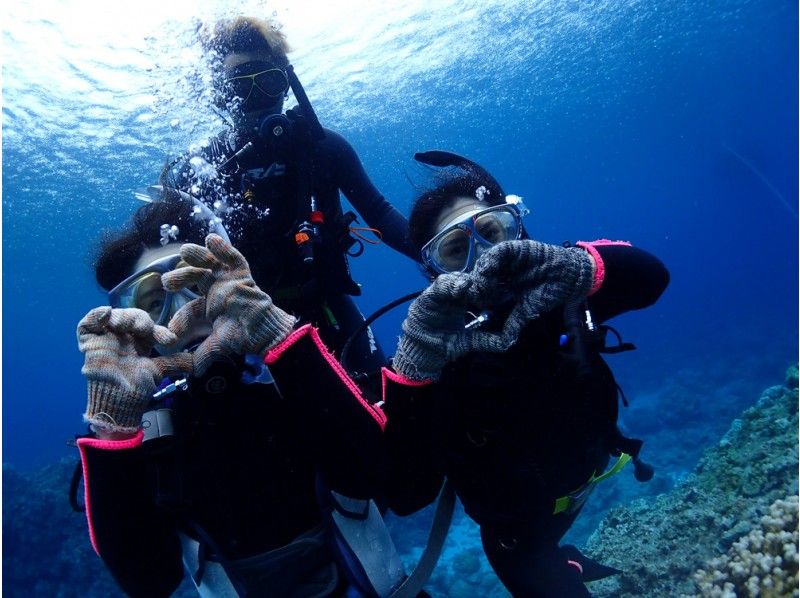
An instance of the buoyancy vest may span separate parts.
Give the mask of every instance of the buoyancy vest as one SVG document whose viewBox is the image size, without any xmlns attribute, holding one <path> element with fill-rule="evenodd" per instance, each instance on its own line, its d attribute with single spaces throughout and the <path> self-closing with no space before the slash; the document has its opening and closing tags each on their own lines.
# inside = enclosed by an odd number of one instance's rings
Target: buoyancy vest
<svg viewBox="0 0 800 598">
<path fill-rule="evenodd" d="M 247 256 L 255 281 L 283 307 L 302 308 L 303 300 L 317 302 L 326 296 L 342 294 L 360 295 L 360 287 L 352 280 L 347 257 L 355 241 L 350 234 L 350 225 L 355 218 L 353 212 L 343 213 L 338 190 L 331 169 L 335 167 L 323 149 L 323 142 L 313 138 L 303 117 L 296 109 L 283 116 L 286 129 L 279 142 L 257 136 L 246 142 L 230 133 L 221 133 L 200 152 L 200 161 L 213 167 L 213 176 L 203 175 L 203 168 L 191 163 L 198 158 L 189 158 L 171 174 L 173 184 L 213 204 L 217 202 L 235 246 Z"/>
<path fill-rule="evenodd" d="M 405 571 L 381 515 L 374 501 L 350 499 L 325 488 L 316 469 L 313 452 L 304 452 L 304 435 L 291 424 L 303 425 L 286 411 L 275 412 L 269 403 L 286 406 L 268 368 L 254 355 L 241 360 L 216 362 L 202 378 L 191 379 L 187 388 L 162 401 L 160 412 L 168 405 L 173 425 L 164 428 L 168 436 L 147 441 L 162 483 L 156 485 L 156 499 L 162 508 L 172 511 L 180 524 L 184 565 L 201 595 L 239 596 L 258 595 L 266 584 L 279 595 L 327 596 L 349 584 L 358 589 L 359 595 L 374 597 L 389 596 L 404 583 Z M 276 489 L 275 501 L 265 490 Z M 273 429 L 262 418 L 272 418 Z"/>
<path fill-rule="evenodd" d="M 600 353 L 632 349 L 632 345 L 607 346 L 605 339 L 608 329 L 594 324 L 584 301 L 546 315 L 527 326 L 514 346 L 503 354 L 475 353 L 445 368 L 442 378 L 445 394 L 437 421 L 445 422 L 442 449 L 448 473 L 455 483 L 467 511 L 477 522 L 526 519 L 532 511 L 552 512 L 555 500 L 571 492 L 602 473 L 610 458 L 625 452 L 637 457 L 641 441 L 626 438 L 617 427 L 619 386 Z"/>
</svg>

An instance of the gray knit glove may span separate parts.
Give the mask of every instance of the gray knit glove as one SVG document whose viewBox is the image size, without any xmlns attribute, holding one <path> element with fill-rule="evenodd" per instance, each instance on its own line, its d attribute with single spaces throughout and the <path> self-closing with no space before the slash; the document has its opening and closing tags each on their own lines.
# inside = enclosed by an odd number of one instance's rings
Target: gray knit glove
<svg viewBox="0 0 800 598">
<path fill-rule="evenodd" d="M 585 250 L 579 247 L 566 247 L 544 243 L 529 239 L 523 239 L 498 243 L 485 252 L 476 262 L 473 274 L 490 292 L 493 288 L 499 292 L 516 292 L 538 289 L 543 285 L 547 285 L 549 289 L 541 289 L 545 294 L 585 296 L 591 288 L 594 274 L 594 261 Z"/>
<path fill-rule="evenodd" d="M 393 362 L 394 369 L 407 378 L 414 380 L 438 380 L 443 366 L 467 353 L 477 351 L 504 352 L 516 342 L 522 329 L 528 322 L 574 298 L 585 296 L 591 288 L 594 274 L 594 262 L 583 249 L 551 245 L 529 240 L 519 240 L 498 244 L 481 256 L 472 272 L 441 274 L 410 306 Z M 498 331 L 486 332 L 478 328 L 467 329 L 464 324 L 477 313 L 504 305 L 513 300 L 514 306 Z"/>
<path fill-rule="evenodd" d="M 254 283 L 245 257 L 217 234 L 211 234 L 206 237 L 206 248 L 193 244 L 184 244 L 181 249 L 181 257 L 189 266 L 177 269 L 162 275 L 162 282 L 166 290 L 174 291 L 196 285 L 203 296 L 184 305 L 174 316 L 169 324 L 170 330 L 180 336 L 196 324 L 204 320 L 212 324 L 212 332 L 193 353 L 195 375 L 202 375 L 212 362 L 233 354 L 261 353 L 285 339 L 294 327 L 295 318 L 274 305 L 273 300 Z"/>
<path fill-rule="evenodd" d="M 477 262 L 472 273 L 477 285 L 484 290 L 484 296 L 490 305 L 495 301 L 502 301 L 504 297 L 513 296 L 516 302 L 503 327 L 503 335 L 513 343 L 521 330 L 527 323 L 569 301 L 585 297 L 591 289 L 594 280 L 595 262 L 584 249 L 577 247 L 566 247 L 525 239 L 499 243 L 482 255 Z"/>
<path fill-rule="evenodd" d="M 85 356 L 85 363 L 81 371 L 88 380 L 88 400 L 84 420 L 99 431 L 123 433 L 135 433 L 140 426 L 141 418 L 159 382 L 166 376 L 191 371 L 192 365 L 190 356 L 182 353 L 165 357 L 149 358 L 154 344 L 170 345 L 177 341 L 176 336 L 165 327 L 156 325 L 145 311 L 138 309 L 113 309 L 109 307 L 99 307 L 90 311 L 78 324 L 77 332 L 79 349 Z"/>
<path fill-rule="evenodd" d="M 479 310 L 482 300 L 480 290 L 475 284 L 475 280 L 469 273 L 448 273 L 438 276 L 432 284 L 410 305 L 407 317 L 402 324 L 403 333 L 392 361 L 395 371 L 412 380 L 437 380 L 444 365 L 468 352 L 481 350 L 499 352 L 506 349 L 499 335 L 465 329 L 467 314 L 474 310 Z"/>
</svg>

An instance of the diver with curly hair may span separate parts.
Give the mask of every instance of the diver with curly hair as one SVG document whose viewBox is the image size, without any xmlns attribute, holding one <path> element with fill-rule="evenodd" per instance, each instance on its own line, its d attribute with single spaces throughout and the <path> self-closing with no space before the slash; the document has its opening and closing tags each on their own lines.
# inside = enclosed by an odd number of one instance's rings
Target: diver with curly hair
<svg viewBox="0 0 800 598">
<path fill-rule="evenodd" d="M 383 413 L 365 398 L 332 357 L 316 329 L 278 307 L 254 281 L 246 258 L 227 241 L 227 233 L 207 211 L 199 220 L 193 210 L 203 205 L 181 195 L 141 206 L 128 226 L 104 236 L 95 265 L 96 280 L 108 292 L 108 305 L 93 309 L 78 323 L 78 345 L 85 358 L 83 370 L 88 389 L 84 418 L 91 430 L 78 440 L 84 480 L 85 507 L 92 545 L 127 596 L 170 596 L 187 574 L 202 596 L 387 596 L 404 578 L 404 571 L 373 498 L 384 485 Z M 339 527 L 332 525 L 332 503 L 343 504 Z"/>
<path fill-rule="evenodd" d="M 417 160 L 441 168 L 435 186 L 419 195 L 410 215 L 410 235 L 432 284 L 410 305 L 391 370 L 384 370 L 384 410 L 388 419 L 385 432 L 393 465 L 390 477 L 389 506 L 401 516 L 433 502 L 446 476 L 472 519 L 479 525 L 484 551 L 502 583 L 515 596 L 555 598 L 589 596 L 584 583 L 618 572 L 584 557 L 575 547 L 558 545 L 597 484 L 633 460 L 637 480 L 646 481 L 653 472 L 638 456 L 642 441 L 624 437 L 617 428 L 618 386 L 601 353 L 629 349 L 628 344 L 606 345 L 607 321 L 622 313 L 651 306 L 665 290 L 670 274 L 658 258 L 625 242 L 604 240 L 552 246 L 529 238 L 521 219 L 526 210 L 519 197 L 505 194 L 497 181 L 477 163 L 448 152 L 434 151 L 416 155 Z"/>
</svg>

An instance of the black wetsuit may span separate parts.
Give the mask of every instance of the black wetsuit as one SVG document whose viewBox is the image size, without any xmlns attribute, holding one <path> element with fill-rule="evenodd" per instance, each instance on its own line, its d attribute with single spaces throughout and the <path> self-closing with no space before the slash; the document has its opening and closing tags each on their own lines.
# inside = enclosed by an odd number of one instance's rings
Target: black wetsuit
<svg viewBox="0 0 800 598">
<path fill-rule="evenodd" d="M 103 441 L 89 436 L 78 440 L 84 467 L 87 513 L 93 545 L 122 589 L 130 596 L 169 596 L 183 578 L 182 537 L 199 541 L 200 561 L 233 562 L 233 571 L 244 572 L 233 578 L 253 596 L 270 595 L 292 596 L 310 584 L 323 595 L 340 595 L 348 581 L 337 565 L 322 522 L 315 485 L 318 477 L 326 486 L 351 497 L 372 497 L 383 473 L 381 430 L 384 419 L 382 413 L 354 394 L 341 374 L 327 360 L 327 350 L 318 345 L 307 327 L 281 346 L 280 357 L 268 366 L 277 384 L 241 383 L 242 364 L 217 364 L 201 379 L 191 379 L 188 390 L 172 395 L 158 406 L 171 408 L 174 435 L 142 442 L 141 435 L 128 441 Z M 316 544 L 305 542 L 297 555 L 277 567 L 249 570 L 241 568 L 252 557 L 282 548 L 309 530 L 317 530 Z"/>
<path fill-rule="evenodd" d="M 504 585 L 516 596 L 558 597 L 589 596 L 580 574 L 558 543 L 580 511 L 581 502 L 574 510 L 554 514 L 556 500 L 586 485 L 592 475 L 603 473 L 612 454 L 619 453 L 617 426 L 617 387 L 610 369 L 596 351 L 590 353 L 591 376 L 579 378 L 576 361 L 558 342 L 565 329 L 563 308 L 559 308 L 528 324 L 515 345 L 503 354 L 471 353 L 444 368 L 439 383 L 413 387 L 401 384 L 387 384 L 385 409 L 388 419 L 386 432 L 395 468 L 392 476 L 391 507 L 400 514 L 409 513 L 434 500 L 444 475 L 449 476 L 469 516 L 479 524 L 486 555 Z M 624 312 L 649 306 L 656 301 L 668 284 L 669 274 L 661 262 L 650 254 L 630 246 L 606 244 L 596 246 L 605 270 L 601 287 L 588 298 L 588 306 L 598 324 Z"/>
<path fill-rule="evenodd" d="M 342 214 L 340 191 L 344 194 L 367 225 L 380 231 L 382 239 L 391 247 L 416 261 L 418 254 L 407 241 L 407 221 L 379 192 L 368 178 L 358 157 L 348 142 L 337 133 L 324 128 L 324 139 L 314 139 L 302 119 L 292 112 L 292 124 L 278 142 L 268 142 L 256 135 L 245 137 L 232 131 L 220 134 L 195 154 L 186 156 L 165 175 L 165 184 L 191 193 L 204 201 L 224 213 L 222 219 L 234 244 L 248 259 L 255 281 L 280 307 L 317 326 L 327 345 L 337 353 L 364 318 L 348 295 L 360 295 L 360 288 L 351 279 L 346 255 L 359 247 L 353 246 L 347 219 Z M 377 371 L 386 361 L 371 332 L 367 331 L 353 343 L 348 368 L 359 371 Z M 323 214 L 323 222 L 316 225 L 317 238 L 313 241 L 313 261 L 299 249 L 296 236 L 304 222 L 310 221 L 312 195 L 317 210 Z M 235 208 L 226 213 L 224 206 Z M 249 141 L 252 145 L 240 153 Z"/>
</svg>

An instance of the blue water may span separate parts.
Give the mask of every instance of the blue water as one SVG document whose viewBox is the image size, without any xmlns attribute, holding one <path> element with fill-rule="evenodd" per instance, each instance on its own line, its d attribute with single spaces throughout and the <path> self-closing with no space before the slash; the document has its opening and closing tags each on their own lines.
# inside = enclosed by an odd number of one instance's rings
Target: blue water
<svg viewBox="0 0 800 598">
<path fill-rule="evenodd" d="M 3 460 L 25 470 L 73 453 L 65 442 L 82 429 L 85 388 L 74 330 L 83 313 L 105 301 L 92 277 L 89 254 L 102 228 L 119 226 L 137 206 L 132 191 L 155 180 L 164 160 L 219 128 L 219 121 L 209 109 L 194 31 L 198 19 L 237 11 L 277 15 L 296 50 L 291 56 L 323 123 L 345 135 L 357 150 L 375 184 L 406 214 L 414 191 L 408 180 L 423 180 L 411 157 L 419 149 L 446 148 L 469 156 L 489 168 L 509 191 L 523 196 L 532 211 L 525 225 L 534 236 L 547 242 L 598 238 L 625 239 L 660 256 L 672 272 L 672 284 L 656 308 L 619 318 L 616 324 L 640 351 L 611 359 L 633 405 L 625 420 L 657 436 L 659 414 L 671 409 L 671 430 L 689 426 L 710 444 L 765 385 L 781 382 L 784 369 L 797 358 L 798 288 L 797 4 L 789 1 L 533 2 L 526 0 L 459 2 L 454 0 L 396 3 L 345 2 L 323 10 L 304 3 L 208 3 L 167 8 L 148 1 L 127 9 L 90 8 L 91 4 L 50 1 L 17 4 L 3 22 Z M 355 278 L 364 284 L 363 309 L 366 313 L 424 283 L 413 265 L 387 248 L 377 246 L 352 262 Z M 690 470 L 703 446 L 681 446 L 674 433 L 654 446 L 682 453 L 665 460 L 672 475 Z M 375 329 L 387 352 L 394 350 L 402 309 L 380 320 Z"/>
</svg>

